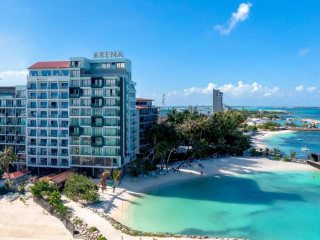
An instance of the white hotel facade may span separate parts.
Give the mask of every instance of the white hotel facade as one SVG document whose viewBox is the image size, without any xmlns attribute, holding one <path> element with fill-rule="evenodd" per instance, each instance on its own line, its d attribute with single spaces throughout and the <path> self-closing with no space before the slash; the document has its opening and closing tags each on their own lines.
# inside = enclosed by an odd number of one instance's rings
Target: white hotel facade
<svg viewBox="0 0 320 240">
<path fill-rule="evenodd" d="M 68 61 L 46 62 L 37 62 L 29 68 L 29 74 L 27 78 L 26 109 L 26 165 L 28 169 L 43 174 L 51 172 L 60 172 L 64 169 L 71 168 L 88 175 L 96 176 L 105 169 L 116 168 L 121 168 L 136 158 L 136 95 L 135 84 L 131 78 L 131 62 L 126 58 L 90 59 L 79 57 L 73 57 Z"/>
</svg>

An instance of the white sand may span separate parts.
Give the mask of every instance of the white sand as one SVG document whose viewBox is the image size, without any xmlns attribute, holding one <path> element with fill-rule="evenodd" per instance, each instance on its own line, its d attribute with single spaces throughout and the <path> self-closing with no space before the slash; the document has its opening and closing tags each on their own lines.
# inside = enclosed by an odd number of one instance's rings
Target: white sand
<svg viewBox="0 0 320 240">
<path fill-rule="evenodd" d="M 202 160 L 201 163 L 204 167 L 204 169 L 198 166 L 201 161 L 196 161 L 192 163 L 193 167 L 181 168 L 181 173 L 173 173 L 171 170 L 168 175 L 155 177 L 135 178 L 131 181 L 130 177 L 126 176 L 124 177 L 122 186 L 116 189 L 116 194 L 112 193 L 112 189 L 108 187 L 108 189 L 106 193 L 101 194 L 102 204 L 96 207 L 97 210 L 108 214 L 120 222 L 122 222 L 127 218 L 126 211 L 127 207 L 139 196 L 143 195 L 145 191 L 160 185 L 173 183 L 187 179 L 197 178 L 202 177 L 199 172 L 203 171 L 205 176 L 209 177 L 221 174 L 234 175 L 243 173 L 277 171 L 310 171 L 308 170 L 317 171 L 316 169 L 308 165 L 287 162 L 273 161 L 265 158 L 235 157 L 229 157 L 227 158 L 222 158 L 206 160 Z M 66 204 L 72 208 L 78 216 L 82 218 L 91 226 L 96 226 L 107 239 L 126 240 L 152 240 L 152 237 L 134 237 L 123 234 L 121 231 L 114 229 L 110 223 L 88 209 L 80 206 L 79 204 L 70 201 Z M 189 238 L 179 238 L 185 240 Z M 179 164 L 175 164 L 174 167 Z M 169 239 L 173 238 L 165 238 Z"/>
<path fill-rule="evenodd" d="M 254 148 L 256 148 L 257 150 L 261 149 L 259 148 L 264 149 L 269 147 L 265 145 L 265 139 L 278 134 L 284 134 L 294 132 L 296 131 L 290 130 L 272 131 L 267 131 L 259 130 L 256 135 L 251 137 L 252 143 Z"/>
<path fill-rule="evenodd" d="M 0 199 L 0 240 L 11 240 L 15 239 L 20 240 L 38 240 L 51 239 L 68 240 L 73 239 L 71 234 L 58 219 L 52 216 L 48 213 L 43 210 L 43 208 L 34 203 L 32 199 L 26 201 L 26 205 L 18 199 L 11 203 L 4 199 Z"/>
</svg>

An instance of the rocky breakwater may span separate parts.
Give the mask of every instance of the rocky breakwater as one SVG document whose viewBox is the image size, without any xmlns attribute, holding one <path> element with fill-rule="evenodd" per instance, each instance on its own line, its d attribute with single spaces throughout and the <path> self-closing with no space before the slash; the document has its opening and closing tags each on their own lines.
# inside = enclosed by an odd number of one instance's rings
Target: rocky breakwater
<svg viewBox="0 0 320 240">
<path fill-rule="evenodd" d="M 145 232 L 132 229 L 122 224 L 106 214 L 102 211 L 100 211 L 95 208 L 88 206 L 86 207 L 101 217 L 109 221 L 114 228 L 122 232 L 127 235 L 134 236 L 156 237 L 163 238 L 175 238 L 179 239 L 179 238 L 200 239 L 221 240 L 249 240 L 247 239 L 227 238 L 214 237 L 195 235 L 182 235 L 167 233 L 159 233 Z"/>
<path fill-rule="evenodd" d="M 89 226 L 84 220 L 76 216 L 72 216 L 70 219 L 70 221 L 74 224 L 75 228 L 75 231 L 79 234 L 75 235 L 75 239 L 77 238 L 87 240 L 97 240 L 101 239 L 102 240 L 107 238 L 103 238 L 102 234 L 100 233 L 98 229 L 93 226 Z"/>
</svg>

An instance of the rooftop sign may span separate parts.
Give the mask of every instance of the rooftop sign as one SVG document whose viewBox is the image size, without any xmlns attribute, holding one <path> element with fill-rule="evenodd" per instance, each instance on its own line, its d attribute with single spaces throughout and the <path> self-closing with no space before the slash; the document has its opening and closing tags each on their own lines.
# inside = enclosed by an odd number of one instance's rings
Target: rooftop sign
<svg viewBox="0 0 320 240">
<path fill-rule="evenodd" d="M 107 51 L 105 52 L 94 52 L 94 58 L 115 58 L 124 57 L 123 52 L 124 51 Z"/>
</svg>

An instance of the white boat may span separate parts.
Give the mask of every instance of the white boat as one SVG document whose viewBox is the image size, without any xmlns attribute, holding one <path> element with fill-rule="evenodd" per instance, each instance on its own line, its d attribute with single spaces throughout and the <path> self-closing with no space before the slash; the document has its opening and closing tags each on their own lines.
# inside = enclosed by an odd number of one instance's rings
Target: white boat
<svg viewBox="0 0 320 240">
<path fill-rule="evenodd" d="M 306 147 L 301 147 L 301 151 L 308 151 L 310 150 Z"/>
</svg>

